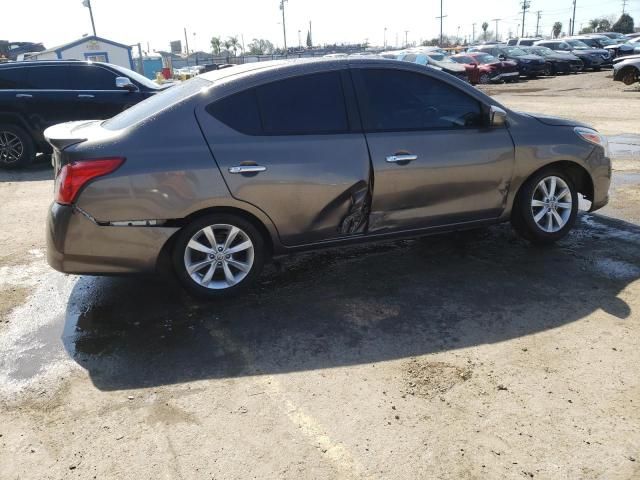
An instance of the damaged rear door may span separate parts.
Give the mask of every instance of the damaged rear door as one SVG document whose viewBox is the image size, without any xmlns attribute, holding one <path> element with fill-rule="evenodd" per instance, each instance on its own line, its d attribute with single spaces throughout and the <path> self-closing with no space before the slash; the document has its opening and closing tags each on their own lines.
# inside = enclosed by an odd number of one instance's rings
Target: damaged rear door
<svg viewBox="0 0 640 480">
<path fill-rule="evenodd" d="M 275 224 L 284 245 L 299 245 L 359 234 L 366 230 L 370 200 L 370 163 L 366 141 L 360 130 L 351 82 L 346 81 L 348 72 L 344 69 L 314 72 L 305 75 L 274 80 L 224 96 L 197 112 L 198 119 L 217 163 L 233 196 L 237 199 L 250 203 L 265 212 Z"/>
</svg>

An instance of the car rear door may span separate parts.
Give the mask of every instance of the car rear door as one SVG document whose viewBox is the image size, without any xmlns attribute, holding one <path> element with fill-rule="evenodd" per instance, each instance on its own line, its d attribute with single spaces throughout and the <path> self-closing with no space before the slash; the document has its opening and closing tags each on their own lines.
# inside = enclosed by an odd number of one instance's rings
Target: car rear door
<svg viewBox="0 0 640 480">
<path fill-rule="evenodd" d="M 49 65 L 31 65 L 25 68 L 25 90 L 21 92 L 22 96 L 17 99 L 27 113 L 30 122 L 39 132 L 43 132 L 48 127 L 56 124 L 78 119 L 79 113 L 75 100 L 75 94 L 71 88 L 71 81 L 64 65 Z"/>
<path fill-rule="evenodd" d="M 478 100 L 462 90 L 428 72 L 422 73 L 395 68 L 369 68 L 352 68 L 357 95 L 374 172 L 374 186 L 369 228 L 370 234 L 387 230 L 406 230 L 493 219 L 497 218 L 504 210 L 514 163 L 514 145 L 506 127 L 488 127 L 488 116 Z"/>
<path fill-rule="evenodd" d="M 253 205 L 267 214 L 276 226 L 284 245 L 299 245 L 363 233 L 366 227 L 370 190 L 370 163 L 366 142 L 360 128 L 351 84 L 343 79 L 349 79 L 347 67 L 329 71 L 320 71 L 299 76 L 274 79 L 254 87 L 228 94 L 211 104 L 197 110 L 197 117 L 217 163 L 233 197 Z"/>
</svg>

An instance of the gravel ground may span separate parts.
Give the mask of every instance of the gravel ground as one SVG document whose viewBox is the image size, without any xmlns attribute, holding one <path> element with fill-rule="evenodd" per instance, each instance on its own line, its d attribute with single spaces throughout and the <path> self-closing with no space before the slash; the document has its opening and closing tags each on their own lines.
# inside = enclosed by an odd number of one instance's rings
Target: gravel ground
<svg viewBox="0 0 640 480">
<path fill-rule="evenodd" d="M 612 82 L 609 71 L 482 88 L 510 107 L 577 118 L 611 134 L 615 155 L 611 205 L 598 213 L 581 215 L 581 226 L 554 248 L 539 249 L 519 240 L 506 224 L 480 231 L 319 252 L 283 259 L 267 269 L 258 286 L 240 299 L 204 304 L 185 297 L 175 285 L 152 278 L 101 278 L 65 276 L 49 269 L 44 260 L 44 219 L 52 188 L 49 168 L 43 163 L 25 172 L 0 172 L 0 245 L 0 479 L 135 478 L 231 479 L 236 478 L 447 478 L 640 479 L 640 158 L 638 89 Z"/>
</svg>

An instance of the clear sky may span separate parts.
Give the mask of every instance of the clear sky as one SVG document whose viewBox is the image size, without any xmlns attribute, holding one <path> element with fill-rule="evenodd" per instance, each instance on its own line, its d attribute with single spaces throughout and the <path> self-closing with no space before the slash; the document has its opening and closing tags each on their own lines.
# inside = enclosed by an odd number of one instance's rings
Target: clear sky
<svg viewBox="0 0 640 480">
<path fill-rule="evenodd" d="M 154 0 L 92 0 L 97 35 L 127 44 L 142 43 L 144 51 L 148 41 L 152 50 L 169 50 L 169 40 L 184 39 L 183 27 L 187 27 L 190 49 L 209 50 L 209 39 L 213 36 L 243 35 L 246 45 L 254 38 L 266 38 L 281 47 L 283 42 L 280 0 Z M 288 45 L 298 45 L 298 29 L 304 44 L 309 19 L 312 23 L 314 44 L 370 41 L 368 43 L 382 45 L 386 26 L 388 46 L 404 42 L 406 29 L 409 42 L 437 37 L 439 33 L 440 2 L 436 0 L 397 0 L 381 2 L 360 0 L 288 0 L 285 4 Z M 74 40 L 91 31 L 88 9 L 82 6 L 82 0 L 2 0 L 0 40 L 43 42 L 48 48 Z M 510 31 L 515 32 L 522 19 L 519 0 L 444 0 L 444 34 L 456 35 L 460 26 L 460 37 L 471 36 L 472 24 L 476 22 L 476 37 L 483 21 L 488 21 L 490 30 L 495 30 L 494 18 L 500 18 L 499 33 L 504 38 Z M 525 32 L 535 33 L 536 11 L 541 11 L 540 32 L 549 34 L 554 21 L 561 21 L 566 31 L 572 10 L 572 0 L 530 0 L 531 8 L 527 13 Z M 578 27 L 596 16 L 619 16 L 622 10 L 622 0 L 577 0 L 576 23 Z M 627 10 L 640 24 L 640 0 L 628 0 Z"/>
</svg>

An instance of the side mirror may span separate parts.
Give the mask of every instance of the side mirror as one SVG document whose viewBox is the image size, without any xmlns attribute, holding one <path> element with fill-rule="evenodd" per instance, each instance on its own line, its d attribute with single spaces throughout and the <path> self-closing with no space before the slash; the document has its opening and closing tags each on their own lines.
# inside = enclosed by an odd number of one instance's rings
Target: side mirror
<svg viewBox="0 0 640 480">
<path fill-rule="evenodd" d="M 504 61 L 506 60 L 506 56 L 504 54 L 500 54 L 498 57 L 499 60 Z"/>
<path fill-rule="evenodd" d="M 499 107 L 492 105 L 490 108 L 490 126 L 502 126 L 506 124 L 507 118 L 507 112 L 503 109 Z"/>
<path fill-rule="evenodd" d="M 138 89 L 135 84 L 133 84 L 131 80 L 127 77 L 116 77 L 115 82 L 115 84 L 116 88 L 121 89 L 125 89 L 131 92 L 135 91 L 139 90 Z"/>
</svg>

